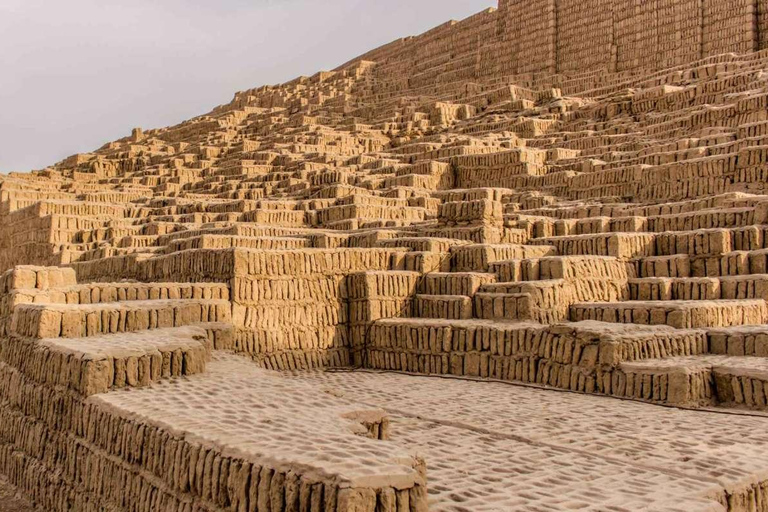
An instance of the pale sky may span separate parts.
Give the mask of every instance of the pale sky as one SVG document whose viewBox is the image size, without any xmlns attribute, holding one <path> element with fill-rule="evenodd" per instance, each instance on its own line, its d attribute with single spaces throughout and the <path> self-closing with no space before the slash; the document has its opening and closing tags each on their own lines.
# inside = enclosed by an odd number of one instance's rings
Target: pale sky
<svg viewBox="0 0 768 512">
<path fill-rule="evenodd" d="M 37 170 L 71 155 L 96 149 L 108 141 L 129 135 L 132 127 L 153 128 L 171 125 L 209 111 L 214 106 L 229 102 L 236 91 L 287 81 L 299 76 L 333 68 L 369 50 L 403 36 L 415 35 L 451 19 L 461 19 L 496 4 L 496 0 L 0 0 L 0 172 Z"/>
</svg>

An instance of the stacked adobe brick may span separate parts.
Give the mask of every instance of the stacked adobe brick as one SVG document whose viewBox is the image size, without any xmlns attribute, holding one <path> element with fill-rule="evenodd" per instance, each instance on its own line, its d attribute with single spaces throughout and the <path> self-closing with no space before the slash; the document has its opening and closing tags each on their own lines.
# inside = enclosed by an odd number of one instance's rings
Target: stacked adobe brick
<svg viewBox="0 0 768 512">
<path fill-rule="evenodd" d="M 46 510 L 311 511 L 420 512 L 427 509 L 425 462 L 386 443 L 387 415 L 326 390 L 291 384 L 267 370 L 355 367 L 511 381 L 685 407 L 768 409 L 768 250 L 766 30 L 766 1 L 501 0 L 499 7 L 384 46 L 329 72 L 240 92 L 228 104 L 173 127 L 141 131 L 31 174 L 12 173 L 0 184 L 0 330 L 0 470 Z M 764 480 L 733 494 L 731 511 L 752 499 L 766 499 Z"/>
</svg>

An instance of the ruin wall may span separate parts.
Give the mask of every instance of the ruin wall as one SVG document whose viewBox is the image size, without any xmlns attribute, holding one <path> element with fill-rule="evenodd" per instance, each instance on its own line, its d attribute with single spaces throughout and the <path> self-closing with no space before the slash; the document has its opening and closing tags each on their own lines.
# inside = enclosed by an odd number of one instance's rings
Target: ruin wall
<svg viewBox="0 0 768 512">
<path fill-rule="evenodd" d="M 458 73 L 478 78 L 506 75 L 547 74 L 581 74 L 603 69 L 612 72 L 626 72 L 660 69 L 682 65 L 710 56 L 726 53 L 746 53 L 768 47 L 768 0 L 565 0 L 499 0 L 498 9 L 488 9 L 461 21 L 448 22 L 418 36 L 402 38 L 367 53 L 343 65 L 340 69 L 358 61 L 375 61 L 382 65 L 378 73 L 408 81 L 411 86 L 420 86 L 420 73 L 442 64 L 439 59 L 450 59 L 456 63 L 451 75 Z"/>
</svg>

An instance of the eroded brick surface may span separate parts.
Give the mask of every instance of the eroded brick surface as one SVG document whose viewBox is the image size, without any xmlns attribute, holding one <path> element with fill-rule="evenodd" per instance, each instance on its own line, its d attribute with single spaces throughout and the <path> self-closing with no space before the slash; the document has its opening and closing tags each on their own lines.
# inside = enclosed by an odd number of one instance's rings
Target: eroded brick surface
<svg viewBox="0 0 768 512">
<path fill-rule="evenodd" d="M 360 512 L 612 510 L 760 511 L 768 500 L 764 435 L 768 405 L 768 118 L 766 1 L 500 0 L 498 7 L 371 51 L 333 70 L 236 93 L 232 101 L 177 126 L 144 130 L 37 171 L 0 176 L 0 471 L 37 506 L 47 511 L 300 512 Z M 537 391 L 467 378 L 538 386 Z M 320 372 L 351 367 L 377 374 Z"/>
</svg>

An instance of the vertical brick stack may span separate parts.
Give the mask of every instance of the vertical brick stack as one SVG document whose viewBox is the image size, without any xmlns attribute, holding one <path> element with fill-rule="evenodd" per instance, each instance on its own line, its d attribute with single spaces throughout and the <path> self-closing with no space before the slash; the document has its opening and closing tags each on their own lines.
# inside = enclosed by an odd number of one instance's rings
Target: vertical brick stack
<svg viewBox="0 0 768 512">
<path fill-rule="evenodd" d="M 411 317 L 413 312 L 413 300 L 421 273 L 416 272 L 396 271 L 368 271 L 350 274 L 347 278 L 346 283 L 349 296 L 349 323 L 351 358 L 352 363 L 356 366 L 364 365 L 368 356 L 369 331 L 375 321 L 385 318 Z"/>
<path fill-rule="evenodd" d="M 702 27 L 702 45 L 703 55 L 707 56 L 730 52 L 739 53 L 744 53 L 757 50 L 759 46 L 757 27 L 758 6 L 755 0 L 704 0 L 703 4 Z"/>
<path fill-rule="evenodd" d="M 556 72 L 562 74 L 578 73 L 584 70 L 594 70 L 603 69 L 613 71 L 613 64 L 616 60 L 614 38 L 614 22 L 612 14 L 612 6 L 613 0 L 598 0 L 587 2 L 576 0 L 558 0 L 557 5 L 557 42 L 556 55 L 557 59 Z"/>
<path fill-rule="evenodd" d="M 658 48 L 657 45 L 659 28 L 658 21 L 659 14 L 654 1 L 632 0 L 614 2 L 615 44 L 617 49 L 616 58 L 616 70 L 620 72 L 636 69 L 655 69 Z"/>
<path fill-rule="evenodd" d="M 702 56 L 702 15 L 701 8 L 702 0 L 656 0 L 659 27 L 657 48 L 658 56 L 657 67 L 662 68 L 681 66 L 694 61 Z"/>
<path fill-rule="evenodd" d="M 758 42 L 758 49 L 761 50 L 768 48 L 768 1 L 764 0 L 757 0 L 757 20 Z"/>
<path fill-rule="evenodd" d="M 516 74 L 522 75 L 539 73 L 552 74 L 556 71 L 557 19 L 557 8 L 555 0 L 537 0 L 535 7 L 523 0 L 512 0 L 509 5 L 508 13 L 510 17 L 507 21 L 507 37 L 506 41 L 518 49 L 515 54 L 516 62 Z"/>
<path fill-rule="evenodd" d="M 238 251 L 232 284 L 233 318 L 235 329 L 235 350 L 251 355 L 254 359 L 272 369 L 303 369 L 328 366 L 344 366 L 348 364 L 350 343 L 348 335 L 350 308 L 347 275 L 367 269 L 376 270 L 391 270 L 400 261 L 403 250 L 378 249 L 314 250 L 305 251 Z"/>
</svg>

